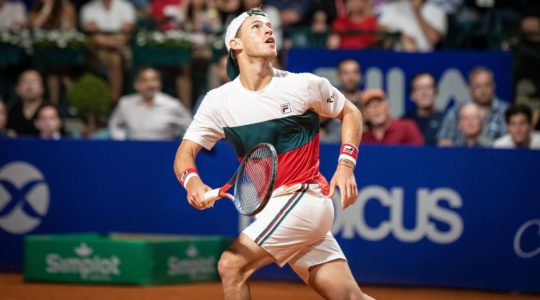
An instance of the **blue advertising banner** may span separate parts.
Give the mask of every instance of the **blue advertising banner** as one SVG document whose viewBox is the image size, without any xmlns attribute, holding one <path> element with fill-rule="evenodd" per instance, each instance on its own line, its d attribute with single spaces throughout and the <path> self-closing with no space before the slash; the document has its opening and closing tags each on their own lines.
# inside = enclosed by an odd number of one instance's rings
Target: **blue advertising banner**
<svg viewBox="0 0 540 300">
<path fill-rule="evenodd" d="M 399 117 L 414 108 L 409 96 L 410 92 L 409 83 L 413 76 L 421 72 L 429 72 L 436 78 L 438 95 L 436 105 L 438 109 L 443 110 L 453 103 L 468 101 L 470 98 L 467 84 L 469 71 L 480 66 L 488 68 L 493 72 L 496 85 L 496 94 L 501 100 L 510 102 L 512 96 L 511 85 L 512 81 L 511 64 L 511 56 L 508 52 L 441 51 L 426 53 L 403 53 L 390 51 L 307 49 L 292 49 L 288 52 L 287 63 L 287 69 L 293 72 L 311 72 L 327 78 L 337 87 L 339 87 L 337 76 L 337 64 L 344 59 L 354 59 L 360 63 L 363 77 L 362 88 L 381 88 L 386 91 L 391 107 L 393 115 Z"/>
<path fill-rule="evenodd" d="M 353 272 L 360 283 L 391 284 L 476 288 L 513 291 L 540 292 L 540 195 L 535 174 L 540 168 L 540 151 L 480 149 L 442 149 L 438 148 L 362 146 L 356 172 L 360 193 L 357 203 L 346 210 L 339 209 L 339 193 L 334 198 L 336 209 L 333 232 L 348 258 Z M 187 204 L 184 191 L 176 181 L 172 168 L 177 142 L 48 141 L 28 140 L 1 140 L 0 145 L 0 270 L 16 270 L 22 267 L 22 239 L 27 234 L 82 232 L 130 232 L 236 236 L 248 220 L 239 216 L 231 204 L 226 201 L 217 202 L 213 209 L 198 212 Z M 219 143 L 212 152 L 203 152 L 198 159 L 198 167 L 203 178 L 211 186 L 218 186 L 228 179 L 239 163 L 228 144 Z M 321 171 L 329 178 L 334 170 L 339 150 L 339 145 L 321 145 Z M 257 273 L 258 278 L 293 279 L 292 271 L 269 267 Z"/>
</svg>

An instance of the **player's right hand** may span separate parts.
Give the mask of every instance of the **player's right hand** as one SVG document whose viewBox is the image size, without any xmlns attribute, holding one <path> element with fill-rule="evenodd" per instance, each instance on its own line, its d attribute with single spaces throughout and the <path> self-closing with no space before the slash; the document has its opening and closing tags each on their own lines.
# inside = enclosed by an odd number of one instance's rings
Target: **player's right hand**
<svg viewBox="0 0 540 300">
<path fill-rule="evenodd" d="M 213 206 L 213 202 L 209 203 L 204 201 L 204 194 L 212 188 L 203 183 L 200 177 L 196 176 L 191 179 L 188 183 L 186 187 L 187 197 L 188 203 L 193 207 L 197 209 L 202 210 Z"/>
</svg>

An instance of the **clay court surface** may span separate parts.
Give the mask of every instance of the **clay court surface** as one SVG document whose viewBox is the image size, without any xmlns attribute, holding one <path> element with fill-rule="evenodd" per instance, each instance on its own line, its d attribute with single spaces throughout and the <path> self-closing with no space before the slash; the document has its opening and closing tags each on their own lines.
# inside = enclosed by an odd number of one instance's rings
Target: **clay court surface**
<svg viewBox="0 0 540 300">
<path fill-rule="evenodd" d="M 128 300 L 135 299 L 158 299 L 162 300 L 175 299 L 223 299 L 219 283 L 154 286 L 149 287 L 127 286 L 85 285 L 40 283 L 25 283 L 20 274 L 0 274 L 0 300 L 39 299 L 71 299 L 98 300 L 109 299 Z M 422 300 L 485 300 L 490 299 L 525 300 L 540 299 L 540 295 L 530 295 L 486 292 L 481 291 L 399 287 L 365 286 L 364 290 L 369 294 L 377 299 Z M 251 285 L 253 300 L 281 300 L 292 299 L 297 300 L 322 299 L 303 284 L 291 282 L 261 281 L 253 281 Z"/>
</svg>

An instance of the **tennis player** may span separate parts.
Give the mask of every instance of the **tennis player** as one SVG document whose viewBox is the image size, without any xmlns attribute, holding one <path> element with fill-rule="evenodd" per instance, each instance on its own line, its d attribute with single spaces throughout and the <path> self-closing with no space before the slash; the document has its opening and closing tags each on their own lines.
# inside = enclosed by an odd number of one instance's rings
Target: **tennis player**
<svg viewBox="0 0 540 300">
<path fill-rule="evenodd" d="M 211 149 L 217 141 L 224 138 L 231 143 L 238 157 L 242 157 L 256 144 L 264 142 L 273 144 L 278 154 L 278 170 L 275 189 L 267 205 L 222 255 L 218 263 L 225 299 L 250 299 L 248 279 L 257 269 L 274 262 L 283 267 L 287 262 L 304 282 L 326 299 L 372 299 L 361 291 L 354 279 L 344 255 L 330 231 L 333 222 L 334 210 L 331 198 L 336 188 L 340 189 L 342 209 L 354 203 L 359 195 L 353 171 L 355 166 L 362 129 L 362 119 L 359 110 L 325 79 L 308 73 L 295 74 L 273 68 L 271 63 L 276 57 L 276 42 L 270 21 L 261 9 L 253 9 L 236 17 L 227 28 L 225 41 L 229 54 L 229 77 L 234 79 L 206 95 L 185 135 L 176 155 L 174 166 L 177 177 L 186 190 L 188 203 L 199 210 L 209 207 L 204 201 L 204 194 L 211 189 L 203 183 L 196 170 L 195 159 L 201 148 Z M 319 171 L 319 116 L 340 119 L 342 123 L 342 146 L 336 170 L 329 184 Z"/>
</svg>

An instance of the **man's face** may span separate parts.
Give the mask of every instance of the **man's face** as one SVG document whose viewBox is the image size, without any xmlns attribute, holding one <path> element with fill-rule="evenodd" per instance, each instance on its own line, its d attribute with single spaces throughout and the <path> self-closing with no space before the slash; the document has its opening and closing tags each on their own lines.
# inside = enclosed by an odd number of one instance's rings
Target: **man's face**
<svg viewBox="0 0 540 300">
<path fill-rule="evenodd" d="M 159 75 L 156 71 L 151 69 L 148 69 L 141 72 L 135 84 L 135 88 L 137 92 L 147 99 L 152 99 L 157 92 L 161 90 L 161 81 Z"/>
<path fill-rule="evenodd" d="M 347 0 L 346 3 L 347 10 L 350 12 L 361 12 L 367 9 L 369 4 L 368 1 L 369 0 Z"/>
<path fill-rule="evenodd" d="M 458 126 L 463 133 L 466 137 L 472 137 L 476 136 L 481 133 L 482 127 L 482 119 L 481 114 L 479 109 L 476 105 L 470 104 L 472 105 L 466 105 L 462 107 L 459 113 L 459 117 Z"/>
<path fill-rule="evenodd" d="M 23 101 L 28 100 L 32 100 L 43 97 L 44 91 L 42 80 L 40 74 L 35 71 L 26 71 L 21 75 L 17 84 L 16 89 L 17 94 Z"/>
<path fill-rule="evenodd" d="M 515 144 L 523 144 L 528 141 L 531 132 L 533 128 L 531 123 L 529 123 L 525 114 L 519 113 L 511 116 L 507 125 L 507 129 L 511 137 Z"/>
<path fill-rule="evenodd" d="M 471 78 L 469 87 L 472 99 L 476 103 L 480 105 L 490 105 L 494 96 L 495 85 L 494 84 L 493 79 L 490 73 L 482 71 L 475 73 Z"/>
<path fill-rule="evenodd" d="M 338 71 L 338 78 L 340 82 L 341 87 L 345 92 L 349 92 L 351 93 L 356 92 L 361 81 L 361 76 L 360 67 L 358 63 L 354 61 L 350 60 L 351 61 L 345 61 L 340 64 Z"/>
<path fill-rule="evenodd" d="M 427 75 L 421 75 L 415 78 L 414 82 L 412 83 L 411 98 L 418 108 L 431 109 L 434 105 L 436 96 L 436 92 L 435 83 L 432 77 L 426 74 Z"/>
<path fill-rule="evenodd" d="M 254 15 L 247 18 L 239 29 L 240 37 L 233 39 L 238 42 L 239 46 L 248 57 L 273 59 L 277 56 L 276 43 L 273 33 L 272 25 L 269 19 L 263 16 Z M 236 42 L 230 42 L 233 44 Z"/>
<path fill-rule="evenodd" d="M 60 130 L 61 126 L 61 120 L 57 112 L 54 108 L 50 107 L 46 107 L 41 109 L 38 116 L 36 120 L 36 127 L 42 135 L 46 135 L 49 136 Z"/>
<path fill-rule="evenodd" d="M 389 106 L 386 100 L 380 99 L 373 99 L 366 104 L 363 109 L 363 112 L 367 122 L 372 126 L 380 126 L 385 124 L 389 120 L 390 116 Z"/>
</svg>

